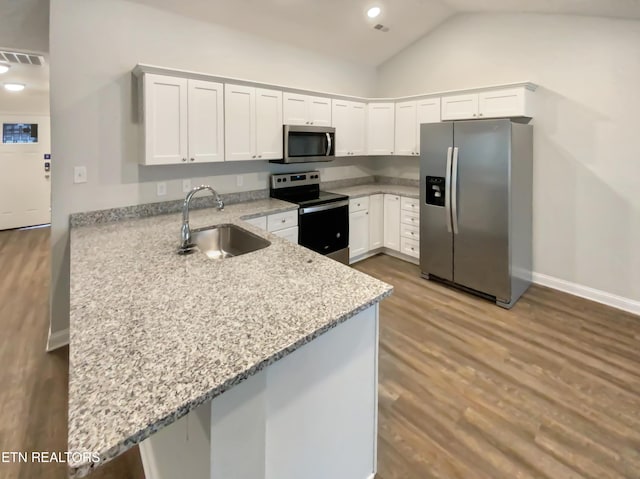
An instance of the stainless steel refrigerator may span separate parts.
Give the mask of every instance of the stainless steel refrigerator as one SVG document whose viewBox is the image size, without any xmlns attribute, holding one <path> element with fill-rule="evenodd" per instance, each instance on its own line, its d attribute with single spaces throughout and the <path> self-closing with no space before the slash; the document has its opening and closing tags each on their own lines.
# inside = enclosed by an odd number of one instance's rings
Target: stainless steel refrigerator
<svg viewBox="0 0 640 479">
<path fill-rule="evenodd" d="M 420 189 L 420 265 L 423 278 L 443 281 L 469 291 L 489 298 L 501 307 L 510 308 L 527 289 L 531 281 L 532 241 L 532 126 L 514 122 L 508 119 L 497 119 L 421 124 Z"/>
</svg>

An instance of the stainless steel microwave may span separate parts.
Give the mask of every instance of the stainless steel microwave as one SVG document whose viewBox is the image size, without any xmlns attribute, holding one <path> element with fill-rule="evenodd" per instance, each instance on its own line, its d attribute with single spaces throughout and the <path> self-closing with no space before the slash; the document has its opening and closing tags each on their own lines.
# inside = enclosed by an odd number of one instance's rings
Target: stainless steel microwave
<svg viewBox="0 0 640 479">
<path fill-rule="evenodd" d="M 283 130 L 283 160 L 271 160 L 272 162 L 283 163 L 296 163 L 326 161 L 332 161 L 335 157 L 335 127 L 284 125 Z"/>
</svg>

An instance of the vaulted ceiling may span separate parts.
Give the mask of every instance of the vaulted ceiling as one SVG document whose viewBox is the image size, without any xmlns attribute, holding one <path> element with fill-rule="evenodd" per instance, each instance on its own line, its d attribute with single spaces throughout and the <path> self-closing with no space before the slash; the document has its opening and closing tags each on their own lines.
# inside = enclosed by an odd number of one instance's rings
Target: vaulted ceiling
<svg viewBox="0 0 640 479">
<path fill-rule="evenodd" d="M 489 12 L 515 12 L 568 14 L 602 16 L 629 19 L 640 19 L 640 0 L 180 0 L 131 0 L 141 3 L 273 39 L 297 45 L 304 48 L 369 65 L 378 65 L 433 29 L 448 18 L 458 13 Z M 370 6 L 380 6 L 382 10 L 380 16 L 372 20 L 367 18 L 366 11 Z M 373 26 L 379 23 L 389 28 L 388 33 L 375 30 Z"/>
<path fill-rule="evenodd" d="M 601 16 L 626 19 L 640 19 L 640 0 L 178 0 L 128 0 L 135 2 L 295 45 L 314 51 L 369 65 L 380 64 L 452 16 L 459 13 L 504 12 L 550 13 Z M 0 0 L 0 48 L 48 52 L 48 33 L 49 0 Z M 366 10 L 372 6 L 379 6 L 383 9 L 380 16 L 373 20 L 366 18 Z M 389 28 L 388 32 L 377 31 L 372 27 L 379 23 Z"/>
</svg>

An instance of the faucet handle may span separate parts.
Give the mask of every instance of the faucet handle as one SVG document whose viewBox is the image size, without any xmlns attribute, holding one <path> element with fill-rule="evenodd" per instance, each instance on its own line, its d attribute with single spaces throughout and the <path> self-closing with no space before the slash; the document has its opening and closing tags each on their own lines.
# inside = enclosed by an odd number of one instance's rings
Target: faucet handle
<svg viewBox="0 0 640 479">
<path fill-rule="evenodd" d="M 223 200 L 219 197 L 217 199 L 217 207 L 219 211 L 223 210 L 225 205 Z"/>
</svg>

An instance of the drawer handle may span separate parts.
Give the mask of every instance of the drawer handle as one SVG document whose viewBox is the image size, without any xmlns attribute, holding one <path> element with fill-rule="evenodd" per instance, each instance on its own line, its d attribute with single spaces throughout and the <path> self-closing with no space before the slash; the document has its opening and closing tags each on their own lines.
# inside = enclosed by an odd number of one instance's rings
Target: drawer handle
<svg viewBox="0 0 640 479">
<path fill-rule="evenodd" d="M 287 222 L 285 221 L 287 220 L 283 218 L 281 221 L 283 223 Z"/>
</svg>

